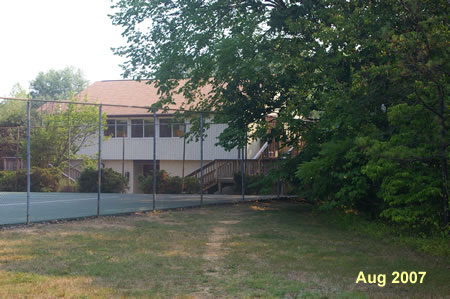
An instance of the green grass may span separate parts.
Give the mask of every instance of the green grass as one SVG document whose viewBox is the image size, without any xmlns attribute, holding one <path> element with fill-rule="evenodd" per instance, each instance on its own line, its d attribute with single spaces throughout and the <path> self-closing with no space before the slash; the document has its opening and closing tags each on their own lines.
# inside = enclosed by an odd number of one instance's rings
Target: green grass
<svg viewBox="0 0 450 299">
<path fill-rule="evenodd" d="M 212 297 L 316 298 L 415 297 L 443 297 L 450 293 L 450 262 L 448 257 L 433 256 L 412 246 L 401 237 L 371 228 L 352 228 L 352 221 L 360 225 L 366 222 L 342 219 L 338 215 L 316 213 L 310 206 L 292 202 L 244 203 L 243 204 L 150 214 L 102 218 L 54 225 L 37 225 L 27 228 L 0 231 L 0 298 L 37 297 L 101 298 L 106 297 Z M 391 284 L 392 271 L 427 271 L 423 284 Z M 366 284 L 355 284 L 359 271 L 372 274 L 387 274 L 386 287 Z"/>
</svg>

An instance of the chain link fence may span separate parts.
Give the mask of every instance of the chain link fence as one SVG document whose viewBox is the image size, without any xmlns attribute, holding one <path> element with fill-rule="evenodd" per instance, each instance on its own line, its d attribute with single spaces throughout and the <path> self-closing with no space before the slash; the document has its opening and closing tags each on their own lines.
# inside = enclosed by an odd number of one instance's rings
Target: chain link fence
<svg viewBox="0 0 450 299">
<path fill-rule="evenodd" d="M 223 203 L 252 199 L 280 197 L 280 183 L 267 174 L 277 167 L 277 150 L 274 145 L 255 140 L 248 143 L 245 147 L 228 151 L 218 145 L 218 137 L 227 125 L 215 123 L 213 113 L 191 113 L 182 116 L 172 111 L 154 110 L 144 107 L 68 102 L 23 101 L 15 99 L 2 99 L 0 103 L 0 152 L 0 225 L 24 223 L 176 208 Z"/>
</svg>

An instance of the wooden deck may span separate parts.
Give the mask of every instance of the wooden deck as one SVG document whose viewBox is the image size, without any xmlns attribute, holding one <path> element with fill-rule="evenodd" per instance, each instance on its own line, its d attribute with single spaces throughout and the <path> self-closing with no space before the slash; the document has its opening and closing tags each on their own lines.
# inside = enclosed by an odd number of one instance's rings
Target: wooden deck
<svg viewBox="0 0 450 299">
<path fill-rule="evenodd" d="M 224 160 L 218 159 L 208 163 L 203 166 L 203 182 L 204 190 L 207 190 L 213 187 L 217 186 L 220 193 L 221 191 L 223 184 L 229 184 L 233 183 L 233 178 L 235 173 L 241 173 L 242 169 L 242 160 Z M 246 175 L 250 176 L 267 174 L 269 170 L 275 166 L 276 160 L 272 159 L 261 159 L 257 160 L 246 160 L 244 164 Z M 197 169 L 197 170 L 187 175 L 194 177 L 201 179 L 201 169 Z"/>
<path fill-rule="evenodd" d="M 18 157 L 0 157 L 0 170 L 15 170 L 22 169 L 26 168 L 26 161 L 21 159 Z"/>
</svg>

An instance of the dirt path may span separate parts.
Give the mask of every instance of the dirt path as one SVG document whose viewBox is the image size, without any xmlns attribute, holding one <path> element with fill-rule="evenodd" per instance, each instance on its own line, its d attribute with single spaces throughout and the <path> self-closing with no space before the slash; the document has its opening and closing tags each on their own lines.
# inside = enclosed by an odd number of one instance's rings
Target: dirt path
<svg viewBox="0 0 450 299">
<path fill-rule="evenodd" d="M 223 221 L 219 221 L 217 225 L 213 227 L 211 231 L 208 236 L 208 240 L 206 244 L 206 249 L 203 255 L 203 259 L 205 259 L 206 263 L 204 268 L 204 272 L 207 276 L 214 277 L 220 277 L 220 272 L 223 266 L 222 261 L 223 258 L 226 253 L 226 249 L 223 244 L 226 239 L 230 237 L 229 232 L 227 226 L 233 224 L 239 223 L 239 221 L 231 220 L 225 220 Z M 200 292 L 194 294 L 194 298 L 212 298 L 214 297 L 210 292 L 209 286 L 204 286 Z"/>
<path fill-rule="evenodd" d="M 223 254 L 223 250 L 221 250 L 223 246 L 223 242 L 227 237 L 227 233 L 228 231 L 226 227 L 222 226 L 215 226 L 212 230 L 208 237 L 208 242 L 206 243 L 207 247 L 205 253 L 203 254 L 203 258 L 208 261 L 211 266 L 209 270 L 208 274 L 211 274 L 212 270 L 218 270 L 218 264 L 220 259 Z"/>
</svg>

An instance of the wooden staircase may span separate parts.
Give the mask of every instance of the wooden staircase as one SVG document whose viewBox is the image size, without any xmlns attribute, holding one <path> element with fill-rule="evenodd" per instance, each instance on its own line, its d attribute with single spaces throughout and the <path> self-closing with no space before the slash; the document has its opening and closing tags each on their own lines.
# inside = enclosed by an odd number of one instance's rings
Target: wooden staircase
<svg viewBox="0 0 450 299">
<path fill-rule="evenodd" d="M 70 181 L 75 182 L 77 181 L 81 174 L 81 170 L 77 164 L 72 164 L 71 162 L 70 167 L 66 167 L 62 172 L 62 176 L 65 178 L 69 179 Z M 55 167 L 51 164 L 47 164 L 52 168 Z"/>
<path fill-rule="evenodd" d="M 233 160 L 217 159 L 208 163 L 203 166 L 203 187 L 204 191 L 208 190 L 216 186 L 218 187 L 218 191 L 221 192 L 222 186 L 224 184 L 228 184 L 233 183 L 233 177 L 235 173 L 241 173 L 242 160 L 238 159 Z M 265 174 L 274 167 L 275 163 L 274 159 L 259 159 L 257 160 L 246 160 L 244 165 L 245 167 L 245 174 L 249 176 L 260 175 Z M 195 177 L 201 181 L 201 169 L 198 169 L 186 176 L 188 177 Z"/>
</svg>

